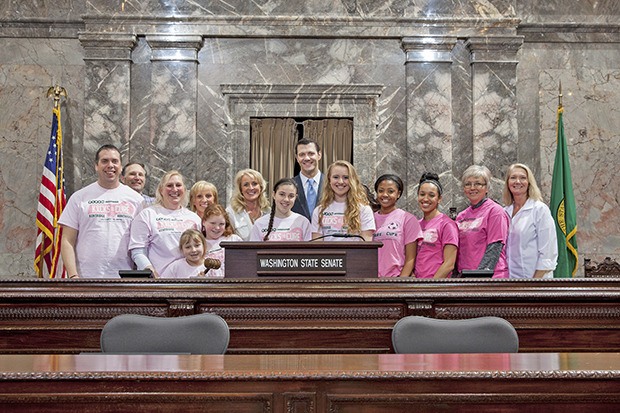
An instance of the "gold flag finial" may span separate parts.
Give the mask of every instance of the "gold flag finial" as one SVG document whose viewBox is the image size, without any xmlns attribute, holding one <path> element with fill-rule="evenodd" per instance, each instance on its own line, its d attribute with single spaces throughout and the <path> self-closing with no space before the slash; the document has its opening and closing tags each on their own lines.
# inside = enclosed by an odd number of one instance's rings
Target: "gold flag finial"
<svg viewBox="0 0 620 413">
<path fill-rule="evenodd" d="M 559 83 L 559 88 L 558 103 L 559 107 L 562 107 L 562 96 L 563 98 L 562 89 L 561 79 Z"/>
<path fill-rule="evenodd" d="M 61 96 L 62 96 L 66 98 L 67 97 L 67 93 L 65 88 L 58 85 L 54 86 L 52 86 L 48 89 L 47 93 L 47 97 L 53 97 L 54 101 L 54 108 L 58 108 L 59 103 Z"/>
</svg>

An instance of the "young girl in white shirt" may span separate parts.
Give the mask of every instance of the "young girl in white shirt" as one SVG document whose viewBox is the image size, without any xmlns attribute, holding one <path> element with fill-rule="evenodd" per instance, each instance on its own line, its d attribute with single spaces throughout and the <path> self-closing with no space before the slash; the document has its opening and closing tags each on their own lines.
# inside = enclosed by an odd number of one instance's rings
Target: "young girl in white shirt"
<svg viewBox="0 0 620 413">
<path fill-rule="evenodd" d="M 293 179 L 287 178 L 278 180 L 274 187 L 271 211 L 269 215 L 264 215 L 255 222 L 252 228 L 250 236 L 250 241 L 309 241 L 311 236 L 310 227 L 310 222 L 302 215 L 291 211 L 298 194 L 298 190 L 297 185 Z"/>
<path fill-rule="evenodd" d="M 187 278 L 200 276 L 204 276 L 205 269 L 204 262 L 206 247 L 206 240 L 204 236 L 200 231 L 193 229 L 188 229 L 182 233 L 179 243 L 179 247 L 184 257 L 173 262 L 161 273 L 161 278 Z"/>
<path fill-rule="evenodd" d="M 224 277 L 225 273 L 225 253 L 224 248 L 219 245 L 223 241 L 242 241 L 241 237 L 235 234 L 227 212 L 221 205 L 218 204 L 208 205 L 204 212 L 202 223 L 207 245 L 207 251 L 206 258 L 211 258 L 219 260 L 221 264 L 220 268 L 216 269 L 210 269 L 206 274 L 207 277 Z"/>
<path fill-rule="evenodd" d="M 323 238 L 327 241 L 350 240 L 360 240 L 371 241 L 376 228 L 372 209 L 369 204 L 365 189 L 361 183 L 354 167 L 348 161 L 338 160 L 330 165 L 326 174 L 324 187 L 319 204 L 315 209 L 312 216 L 312 239 Z"/>
</svg>

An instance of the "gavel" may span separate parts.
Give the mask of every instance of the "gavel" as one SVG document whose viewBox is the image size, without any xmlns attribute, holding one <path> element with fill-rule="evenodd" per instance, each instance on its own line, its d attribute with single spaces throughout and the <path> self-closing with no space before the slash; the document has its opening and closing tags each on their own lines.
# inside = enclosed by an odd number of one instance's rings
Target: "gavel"
<svg viewBox="0 0 620 413">
<path fill-rule="evenodd" d="M 219 269 L 221 266 L 221 261 L 218 259 L 211 258 L 207 258 L 204 260 L 205 272 L 204 270 L 204 275 L 206 275 L 210 269 Z"/>
</svg>

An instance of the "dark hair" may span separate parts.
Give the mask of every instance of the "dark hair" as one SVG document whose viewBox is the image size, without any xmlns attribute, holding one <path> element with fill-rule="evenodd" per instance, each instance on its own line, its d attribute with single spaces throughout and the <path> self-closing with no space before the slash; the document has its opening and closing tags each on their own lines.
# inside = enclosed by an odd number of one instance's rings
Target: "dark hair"
<svg viewBox="0 0 620 413">
<path fill-rule="evenodd" d="M 423 173 L 420 179 L 418 189 L 418 193 L 419 193 L 421 185 L 424 183 L 430 183 L 436 186 L 441 197 L 443 190 L 443 188 L 439 181 L 439 177 L 437 174 L 430 172 L 426 172 L 424 173 Z"/>
<path fill-rule="evenodd" d="M 404 184 L 401 178 L 398 176 L 394 174 L 384 174 L 379 177 L 376 181 L 374 185 L 375 191 L 378 192 L 378 185 L 384 181 L 392 181 L 397 185 L 398 189 L 402 197 L 402 195 L 404 188 Z"/>
<path fill-rule="evenodd" d="M 319 144 L 315 140 L 311 140 L 306 138 L 303 138 L 297 142 L 295 146 L 295 154 L 297 154 L 298 150 L 298 146 L 303 145 L 305 145 L 314 144 L 316 149 L 317 153 L 321 151 Z"/>
<path fill-rule="evenodd" d="M 365 189 L 366 195 L 368 199 L 369 204 L 374 213 L 381 209 L 381 205 L 380 204 L 372 193 L 370 189 L 366 184 L 362 184 L 363 188 Z"/>
<path fill-rule="evenodd" d="M 126 171 L 127 167 L 131 166 L 132 165 L 139 165 L 145 172 L 145 178 L 147 175 L 147 173 L 145 165 L 143 163 L 131 161 L 132 162 L 129 162 L 125 165 L 123 167 L 121 171 L 121 175 L 124 176 L 125 176 Z"/>
<path fill-rule="evenodd" d="M 275 203 L 275 196 L 272 196 L 272 203 L 269 221 L 267 230 L 265 235 L 262 241 L 268 241 L 270 232 L 272 232 L 276 206 Z M 282 178 L 275 183 L 273 190 L 274 195 L 280 186 L 285 185 L 291 185 L 294 187 L 297 194 L 299 193 L 299 189 L 294 179 L 290 178 Z"/>
<path fill-rule="evenodd" d="M 111 144 L 104 144 L 106 145 L 102 145 L 97 151 L 95 155 L 95 160 L 96 164 L 98 163 L 100 154 L 103 150 L 113 150 L 119 153 L 119 158 L 121 157 L 121 153 L 120 151 L 115 145 Z"/>
</svg>

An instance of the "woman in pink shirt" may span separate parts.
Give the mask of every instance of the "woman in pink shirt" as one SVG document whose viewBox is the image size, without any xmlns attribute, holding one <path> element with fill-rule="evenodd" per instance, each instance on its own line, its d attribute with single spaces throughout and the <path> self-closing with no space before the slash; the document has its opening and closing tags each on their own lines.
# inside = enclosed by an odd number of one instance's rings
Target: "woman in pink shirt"
<svg viewBox="0 0 620 413">
<path fill-rule="evenodd" d="M 506 254 L 506 246 L 508 235 L 510 219 L 505 210 L 498 204 L 487 196 L 490 189 L 492 175 L 487 167 L 477 165 L 473 165 L 465 170 L 462 180 L 465 195 L 470 202 L 470 206 L 457 215 L 456 221 L 459 229 L 459 248 L 457 262 L 457 268 L 460 273 L 464 270 L 487 269 L 493 270 L 493 278 L 508 278 L 508 272 Z"/>
<path fill-rule="evenodd" d="M 438 175 L 426 172 L 422 175 L 418 188 L 418 203 L 425 216 L 418 221 L 424 236 L 418 243 L 418 252 L 414 271 L 416 278 L 446 278 L 451 276 L 455 265 L 459 241 L 457 224 L 451 219 L 437 209 L 442 197 L 443 188 L 439 181 Z"/>
<path fill-rule="evenodd" d="M 375 190 L 377 194 L 377 200 L 380 205 L 380 209 L 374 213 L 375 223 L 377 228 L 373 236 L 373 240 L 382 242 L 383 246 L 378 251 L 378 277 L 408 277 L 412 275 L 416 259 L 417 243 L 422 237 L 421 229 L 416 217 L 410 213 L 396 207 L 396 203 L 402 194 L 404 185 L 400 177 L 391 174 L 387 174 L 379 177 L 375 183 Z"/>
</svg>

